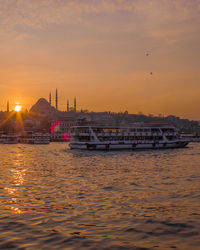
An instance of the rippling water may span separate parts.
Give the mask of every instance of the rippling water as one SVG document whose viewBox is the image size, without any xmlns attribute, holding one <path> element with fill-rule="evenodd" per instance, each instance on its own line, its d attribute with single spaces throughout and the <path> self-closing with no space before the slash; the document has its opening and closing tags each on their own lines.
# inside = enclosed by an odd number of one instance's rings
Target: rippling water
<svg viewBox="0 0 200 250">
<path fill-rule="evenodd" d="M 67 143 L 52 143 L 48 145 L 0 145 L 1 154 L 0 179 L 0 249 L 47 249 L 136 249 L 199 249 L 200 243 L 200 144 L 194 143 L 183 149 L 166 150 L 99 152 L 70 151 Z"/>
</svg>

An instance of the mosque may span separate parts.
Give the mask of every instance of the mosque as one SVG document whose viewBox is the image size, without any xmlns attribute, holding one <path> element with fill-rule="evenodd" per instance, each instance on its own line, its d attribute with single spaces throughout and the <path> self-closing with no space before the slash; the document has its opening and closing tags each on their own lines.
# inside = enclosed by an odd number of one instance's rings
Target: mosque
<svg viewBox="0 0 200 250">
<path fill-rule="evenodd" d="M 39 100 L 31 107 L 29 111 L 31 112 L 40 113 L 48 115 L 54 115 L 59 112 L 63 112 L 58 110 L 58 92 L 56 88 L 55 95 L 55 106 L 52 105 L 52 96 L 50 91 L 49 96 L 49 102 L 44 98 L 37 99 Z M 70 107 L 69 102 L 69 100 L 67 100 L 66 110 L 64 112 L 76 113 L 77 111 L 76 97 L 74 97 L 74 103 L 73 107 Z M 7 112 L 10 112 L 10 105 L 8 100 L 7 103 Z"/>
<path fill-rule="evenodd" d="M 67 100 L 67 112 L 74 111 L 76 114 L 76 97 L 74 97 L 74 105 L 71 109 L 69 105 L 69 100 Z M 56 88 L 55 97 L 55 107 L 57 111 L 58 109 L 58 92 Z M 51 105 L 52 104 L 52 100 L 51 91 L 49 94 L 49 104 Z"/>
<path fill-rule="evenodd" d="M 69 100 L 67 100 L 66 111 L 59 111 L 58 106 L 59 101 L 58 96 L 58 92 L 56 88 L 55 95 L 55 106 L 52 105 L 52 96 L 50 91 L 49 96 L 49 100 L 48 102 L 45 98 L 41 98 L 31 107 L 30 112 L 38 113 L 41 114 L 55 116 L 74 116 L 77 112 L 76 97 L 74 97 L 74 106 L 72 107 L 69 106 Z"/>
</svg>

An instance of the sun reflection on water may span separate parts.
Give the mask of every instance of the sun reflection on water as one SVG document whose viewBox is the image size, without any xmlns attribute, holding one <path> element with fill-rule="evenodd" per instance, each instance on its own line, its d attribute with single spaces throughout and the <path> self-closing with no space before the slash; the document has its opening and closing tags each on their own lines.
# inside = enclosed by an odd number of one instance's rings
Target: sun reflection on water
<svg viewBox="0 0 200 250">
<path fill-rule="evenodd" d="M 26 174 L 26 169 L 21 170 L 11 169 L 11 171 L 13 174 L 14 183 L 16 186 L 20 186 L 23 185 L 23 184 L 25 180 L 24 178 Z"/>
<path fill-rule="evenodd" d="M 22 212 L 23 211 L 19 209 L 21 208 L 11 206 L 10 208 L 13 213 L 16 214 L 21 214 Z"/>
<path fill-rule="evenodd" d="M 6 190 L 10 195 L 11 193 L 11 195 L 15 193 L 16 189 L 14 188 L 5 187 L 4 190 Z"/>
<path fill-rule="evenodd" d="M 21 204 L 21 200 L 23 188 L 24 182 L 25 184 L 25 179 L 27 170 L 28 169 L 24 167 L 24 162 L 23 160 L 24 154 L 20 152 L 14 152 L 16 153 L 12 153 L 12 160 L 9 164 L 10 166 L 8 170 L 10 178 L 9 185 L 9 186 L 4 187 L 4 189 L 9 196 L 7 198 L 7 204 L 13 204 L 6 207 L 14 214 L 20 214 L 22 213 L 22 209 L 20 208 Z M 15 149 L 20 151 L 20 148 Z"/>
</svg>

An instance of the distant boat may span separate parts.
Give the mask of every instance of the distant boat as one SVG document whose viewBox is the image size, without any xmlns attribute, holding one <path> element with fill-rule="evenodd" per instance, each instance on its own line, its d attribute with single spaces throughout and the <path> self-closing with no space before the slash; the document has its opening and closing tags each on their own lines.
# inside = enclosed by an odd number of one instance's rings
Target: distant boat
<svg viewBox="0 0 200 250">
<path fill-rule="evenodd" d="M 49 144 L 50 142 L 50 134 L 48 133 L 34 133 L 33 136 L 33 140 L 34 144 Z"/>
<path fill-rule="evenodd" d="M 18 143 L 18 135 L 14 134 L 4 134 L 1 136 L 1 140 L 3 144 L 14 144 Z"/>
<path fill-rule="evenodd" d="M 40 133 L 28 132 L 28 133 L 22 136 L 21 135 L 20 141 L 21 143 L 32 144 L 49 144 L 50 142 L 50 134 L 48 133 Z"/>
<path fill-rule="evenodd" d="M 181 148 L 186 146 L 190 141 L 180 138 L 174 127 L 168 126 L 156 126 L 134 127 L 114 127 L 82 126 L 72 127 L 71 132 L 72 138 L 70 144 L 70 149 L 81 149 L 96 150 L 101 149 L 105 150 L 116 149 L 156 149 L 177 148 Z"/>
</svg>

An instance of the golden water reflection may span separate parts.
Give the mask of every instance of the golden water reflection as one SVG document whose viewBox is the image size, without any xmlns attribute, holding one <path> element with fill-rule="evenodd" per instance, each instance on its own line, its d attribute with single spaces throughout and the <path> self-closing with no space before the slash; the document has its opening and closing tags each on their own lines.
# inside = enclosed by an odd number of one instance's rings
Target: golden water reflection
<svg viewBox="0 0 200 250">
<path fill-rule="evenodd" d="M 16 214 L 21 214 L 22 212 L 23 211 L 19 209 L 21 208 L 11 206 L 10 208 L 13 213 Z"/>
<path fill-rule="evenodd" d="M 21 203 L 21 199 L 20 198 L 22 195 L 23 190 L 26 176 L 27 168 L 24 167 L 24 163 L 23 159 L 24 155 L 25 154 L 16 152 L 17 153 L 13 153 L 13 157 L 11 158 L 13 159 L 9 165 L 10 165 L 9 173 L 9 186 L 5 187 L 4 188 L 4 189 L 9 195 L 7 202 L 7 204 L 11 204 L 13 205 L 8 205 L 7 208 L 10 209 L 13 214 L 20 214 L 22 213 L 22 209 L 20 207 Z"/>
<path fill-rule="evenodd" d="M 11 172 L 13 176 L 14 183 L 16 186 L 20 186 L 23 185 L 24 181 L 25 181 L 25 177 L 27 169 L 18 170 L 16 169 L 11 169 Z"/>
<path fill-rule="evenodd" d="M 159 244 L 158 249 L 180 248 L 183 241 L 186 245 L 185 249 L 192 249 L 191 244 L 198 246 L 197 237 L 199 238 L 199 161 L 200 143 L 195 150 L 191 149 L 158 151 L 132 152 L 75 152 L 64 149 L 66 145 L 58 143 L 52 143 L 48 145 L 16 145 L 9 146 L 1 145 L 0 188 L 4 195 L 0 197 L 1 217 L 1 228 L 7 228 L 7 236 L 5 237 L 5 229 L 2 233 L 4 238 L 4 244 L 12 238 L 14 249 L 23 248 L 31 244 L 31 249 L 41 249 L 41 242 L 51 249 L 64 248 L 70 243 L 73 249 L 85 248 L 85 242 L 91 242 L 91 248 L 103 247 L 108 250 L 110 246 L 132 249 L 133 242 L 142 248 L 155 248 L 155 238 Z M 14 239 L 15 234 L 21 241 Z"/>
</svg>

